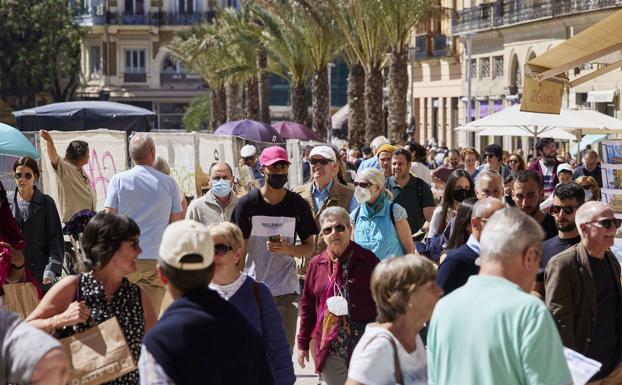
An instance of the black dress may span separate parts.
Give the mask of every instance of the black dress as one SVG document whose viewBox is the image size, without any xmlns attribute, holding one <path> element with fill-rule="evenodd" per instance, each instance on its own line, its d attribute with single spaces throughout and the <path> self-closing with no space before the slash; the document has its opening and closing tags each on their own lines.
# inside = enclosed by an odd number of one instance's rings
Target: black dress
<svg viewBox="0 0 622 385">
<path fill-rule="evenodd" d="M 85 274 L 79 274 L 79 281 L 78 298 L 83 301 L 91 310 L 91 324 L 98 324 L 116 316 L 137 365 L 139 358 L 145 328 L 144 313 L 142 305 L 140 287 L 123 278 L 121 286 L 110 302 L 108 302 L 102 283 L 94 278 L 90 272 Z M 136 385 L 140 384 L 138 369 L 106 384 L 115 385 Z M 73 328 L 64 328 L 63 337 L 68 336 L 89 329 L 90 324 L 80 324 Z"/>
</svg>

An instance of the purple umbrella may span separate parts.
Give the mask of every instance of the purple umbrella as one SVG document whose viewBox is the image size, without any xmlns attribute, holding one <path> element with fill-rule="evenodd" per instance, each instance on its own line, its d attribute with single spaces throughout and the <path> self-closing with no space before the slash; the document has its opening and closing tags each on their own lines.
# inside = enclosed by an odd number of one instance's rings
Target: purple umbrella
<svg viewBox="0 0 622 385">
<path fill-rule="evenodd" d="M 304 125 L 293 122 L 285 121 L 275 123 L 271 125 L 283 138 L 288 139 L 310 140 L 319 141 L 319 139 L 315 132 Z"/>
<path fill-rule="evenodd" d="M 252 120 L 239 120 L 225 123 L 219 127 L 214 132 L 215 135 L 226 135 L 237 136 L 249 140 L 260 142 L 270 142 L 272 143 L 283 142 L 283 139 L 275 129 L 269 125 L 264 123 Z"/>
</svg>

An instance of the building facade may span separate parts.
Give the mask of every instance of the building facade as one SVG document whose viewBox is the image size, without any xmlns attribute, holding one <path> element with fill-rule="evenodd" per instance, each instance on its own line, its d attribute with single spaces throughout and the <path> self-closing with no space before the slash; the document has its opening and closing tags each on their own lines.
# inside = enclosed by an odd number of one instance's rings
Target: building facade
<svg viewBox="0 0 622 385">
<path fill-rule="evenodd" d="M 194 24 L 213 20 L 218 8 L 227 7 L 239 8 L 239 0 L 82 0 L 78 5 L 80 12 L 77 21 L 86 30 L 81 45 L 83 84 L 78 93 L 78 98 L 89 100 L 107 100 L 126 103 L 146 108 L 157 113 L 155 125 L 157 129 L 181 129 L 181 120 L 187 104 L 194 97 L 207 92 L 207 85 L 198 75 L 189 72 L 171 55 L 166 47 L 177 31 L 188 28 Z"/>
<path fill-rule="evenodd" d="M 476 0 L 442 1 L 448 15 L 441 22 L 441 33 L 447 33 L 455 47 L 452 58 L 431 59 L 429 54 L 423 59 L 417 59 L 413 64 L 413 98 L 414 114 L 420 133 L 416 138 L 423 142 L 438 133 L 437 141 L 442 141 L 443 132 L 449 147 L 452 142 L 456 146 L 475 145 L 478 149 L 491 142 L 499 143 L 507 150 L 532 148 L 533 139 L 525 137 L 480 137 L 472 133 L 453 130 L 458 126 L 472 120 L 479 119 L 513 104 L 520 103 L 523 89 L 522 84 L 526 62 L 622 8 L 622 0 L 510 0 L 480 1 Z M 590 108 L 621 119 L 619 94 L 622 83 L 622 71 L 618 70 L 569 90 L 564 106 Z M 600 67 L 599 63 L 582 65 L 568 74 L 571 80 L 576 76 L 582 76 Z M 451 110 L 450 119 L 437 119 L 435 106 L 444 103 L 445 117 Z M 459 97 L 459 102 L 448 109 L 441 95 L 451 95 L 452 104 L 455 97 Z M 441 66 L 437 76 L 432 76 L 435 63 Z M 458 86 L 450 74 L 459 74 Z M 447 132 L 447 124 L 451 125 L 451 132 Z M 453 71 L 448 69 L 456 66 L 460 68 Z M 470 104 L 467 96 L 471 95 Z"/>
</svg>

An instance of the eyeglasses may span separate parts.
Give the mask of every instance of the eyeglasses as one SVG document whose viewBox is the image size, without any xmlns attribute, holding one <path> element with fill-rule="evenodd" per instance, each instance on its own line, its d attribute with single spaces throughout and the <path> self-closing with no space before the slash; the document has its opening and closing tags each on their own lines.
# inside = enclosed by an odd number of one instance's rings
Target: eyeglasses
<svg viewBox="0 0 622 385">
<path fill-rule="evenodd" d="M 601 228 L 602 227 L 606 229 L 610 229 L 613 224 L 617 230 L 618 227 L 619 229 L 622 224 L 622 219 L 613 218 L 611 219 L 603 219 L 598 221 L 590 222 L 586 223 L 586 225 L 591 224 L 599 224 Z"/>
<path fill-rule="evenodd" d="M 217 255 L 223 255 L 227 253 L 233 249 L 231 246 L 224 244 L 215 244 L 214 247 L 214 254 Z"/>
<path fill-rule="evenodd" d="M 333 230 L 337 233 L 341 233 L 345 231 L 346 227 L 343 225 L 335 225 L 337 226 L 323 228 L 321 232 L 325 235 L 330 235 L 333 231 Z"/>
<path fill-rule="evenodd" d="M 554 214 L 558 214 L 563 210 L 564 213 L 569 215 L 573 213 L 577 208 L 577 206 L 564 206 L 552 205 L 550 208 L 550 212 Z"/>
<path fill-rule="evenodd" d="M 278 162 L 276 163 L 266 167 L 270 170 L 270 172 L 282 170 L 287 170 L 289 167 L 289 163 L 285 162 Z"/>
<path fill-rule="evenodd" d="M 22 173 L 18 172 L 14 174 L 15 179 L 18 180 L 22 178 L 23 177 L 27 180 L 28 180 L 32 179 L 33 175 L 32 173 Z"/>
<path fill-rule="evenodd" d="M 140 249 L 139 238 L 135 238 L 137 239 L 132 239 L 126 240 L 131 243 L 130 244 L 131 247 L 136 250 Z"/>
<path fill-rule="evenodd" d="M 356 187 L 360 187 L 366 189 L 372 186 L 373 186 L 373 184 L 366 182 L 353 182 L 353 185 Z"/>
<path fill-rule="evenodd" d="M 485 158 L 489 158 L 496 157 L 496 155 L 495 154 L 487 153 L 485 154 L 484 155 Z"/>
<path fill-rule="evenodd" d="M 308 162 L 312 165 L 317 165 L 318 163 L 322 165 L 323 166 L 327 165 L 328 163 L 332 162 L 332 161 L 328 159 L 323 158 L 321 159 L 312 159 Z"/>
</svg>

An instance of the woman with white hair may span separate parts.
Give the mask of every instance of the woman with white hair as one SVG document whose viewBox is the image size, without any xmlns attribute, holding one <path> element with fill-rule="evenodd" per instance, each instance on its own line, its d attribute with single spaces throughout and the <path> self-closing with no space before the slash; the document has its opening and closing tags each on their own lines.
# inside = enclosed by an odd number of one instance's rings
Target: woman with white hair
<svg viewBox="0 0 622 385">
<path fill-rule="evenodd" d="M 311 260 L 306 276 L 306 280 L 300 303 L 300 327 L 298 335 L 298 362 L 303 369 L 309 358 L 310 349 L 313 356 L 316 370 L 328 385 L 343 385 L 346 380 L 349 360 L 354 348 L 363 334 L 367 324 L 374 321 L 376 311 L 369 284 L 373 270 L 378 263 L 378 258 L 370 251 L 360 246 L 351 240 L 352 229 L 348 212 L 342 207 L 335 206 L 325 209 L 321 214 L 319 220 L 322 236 L 327 248 Z"/>
<path fill-rule="evenodd" d="M 413 252 L 412 233 L 407 218 L 407 211 L 397 203 L 392 202 L 392 193 L 385 189 L 385 179 L 383 174 L 380 170 L 369 168 L 358 173 L 354 181 L 355 191 L 354 195 L 360 206 L 350 213 L 351 222 L 354 226 L 353 240 L 360 245 L 372 251 L 381 260 L 391 256 L 399 256 Z"/>
</svg>

